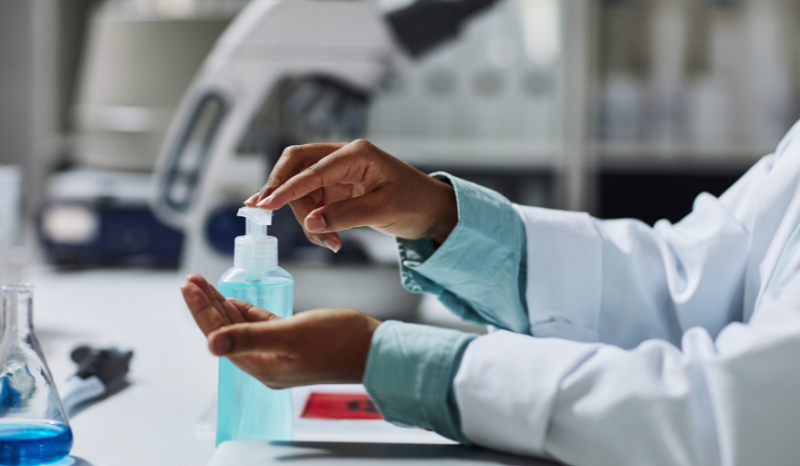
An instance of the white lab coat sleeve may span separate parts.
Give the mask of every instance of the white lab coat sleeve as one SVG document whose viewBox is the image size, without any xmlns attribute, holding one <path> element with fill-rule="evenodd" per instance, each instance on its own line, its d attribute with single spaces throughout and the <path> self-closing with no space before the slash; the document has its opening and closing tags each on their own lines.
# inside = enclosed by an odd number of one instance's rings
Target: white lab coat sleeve
<svg viewBox="0 0 800 466">
<path fill-rule="evenodd" d="M 576 341 L 609 343 L 629 349 L 648 339 L 659 338 L 678 345 L 684 331 L 695 326 L 704 327 L 713 337 L 730 321 L 741 320 L 743 286 L 750 245 L 750 234 L 758 200 L 758 191 L 773 164 L 773 156 L 766 156 L 719 199 L 706 193 L 696 199 L 692 213 L 676 225 L 663 220 L 652 228 L 639 221 L 630 219 L 603 221 L 582 213 L 516 206 L 526 228 L 528 280 L 526 295 L 532 334 L 539 337 L 558 337 Z"/>
<path fill-rule="evenodd" d="M 454 392 L 461 415 L 463 432 L 470 441 L 489 448 L 557 459 L 572 465 L 752 465 L 756 464 L 795 465 L 800 457 L 800 398 L 797 393 L 800 382 L 800 276 L 798 272 L 781 292 L 772 293 L 764 299 L 749 324 L 731 323 L 714 340 L 704 328 L 694 328 L 685 333 L 680 348 L 662 340 L 648 340 L 631 351 L 604 344 L 575 342 L 552 338 L 543 339 L 499 331 L 472 341 L 467 348 L 454 381 Z"/>
</svg>

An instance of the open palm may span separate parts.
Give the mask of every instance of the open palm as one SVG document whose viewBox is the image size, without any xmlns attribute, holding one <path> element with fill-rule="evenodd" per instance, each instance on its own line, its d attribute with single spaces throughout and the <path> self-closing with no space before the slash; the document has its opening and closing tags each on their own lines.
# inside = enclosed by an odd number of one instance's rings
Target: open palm
<svg viewBox="0 0 800 466">
<path fill-rule="evenodd" d="M 214 332 L 227 326 L 246 323 L 269 322 L 282 318 L 268 311 L 241 300 L 233 298 L 225 298 L 217 289 L 201 276 L 196 274 L 191 274 L 182 288 L 184 298 L 196 322 L 208 339 Z M 256 374 L 261 367 L 273 367 L 281 362 L 283 355 L 275 353 L 252 352 L 229 356 L 229 359 L 241 369 L 251 374 Z"/>
<path fill-rule="evenodd" d="M 241 300 L 226 298 L 200 275 L 191 274 L 181 288 L 184 298 L 196 322 L 207 338 L 210 351 L 218 356 L 226 356 L 237 366 L 271 388 L 279 388 L 322 383 L 356 383 L 361 381 L 373 333 L 380 322 L 358 311 L 351 309 L 321 309 L 303 312 L 289 318 L 283 318 Z"/>
</svg>

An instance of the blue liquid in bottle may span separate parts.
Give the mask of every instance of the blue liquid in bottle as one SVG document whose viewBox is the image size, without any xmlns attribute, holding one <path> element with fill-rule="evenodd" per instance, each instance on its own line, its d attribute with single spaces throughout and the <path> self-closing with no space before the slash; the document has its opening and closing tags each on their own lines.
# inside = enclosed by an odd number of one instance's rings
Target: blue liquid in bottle
<svg viewBox="0 0 800 466">
<path fill-rule="evenodd" d="M 221 357 L 219 361 L 218 404 L 216 445 L 228 440 L 293 440 L 293 418 L 291 389 L 273 390 L 237 367 L 227 358 Z M 221 276 L 217 285 L 222 296 L 240 299 L 285 318 L 292 316 L 294 280 L 289 273 L 277 266 L 277 240 L 266 235 L 266 226 L 256 224 L 253 218 L 248 215 L 248 235 L 236 238 L 234 266 Z M 255 211 L 260 215 L 265 211 L 245 208 L 239 211 Z"/>
<path fill-rule="evenodd" d="M 217 436 L 217 445 L 226 440 L 293 440 L 292 403 L 291 389 L 277 390 L 271 389 L 234 365 L 228 358 L 222 357 L 219 363 L 219 390 Z M 289 274 L 280 269 L 287 277 L 277 276 L 268 277 L 263 284 L 230 283 L 220 280 L 218 287 L 223 296 L 241 299 L 283 317 L 290 317 L 292 308 L 293 282 Z"/>
<path fill-rule="evenodd" d="M 73 440 L 72 432 L 69 426 L 54 422 L 9 422 L 0 424 L 0 465 L 37 465 L 55 462 L 62 459 L 69 453 Z"/>
</svg>

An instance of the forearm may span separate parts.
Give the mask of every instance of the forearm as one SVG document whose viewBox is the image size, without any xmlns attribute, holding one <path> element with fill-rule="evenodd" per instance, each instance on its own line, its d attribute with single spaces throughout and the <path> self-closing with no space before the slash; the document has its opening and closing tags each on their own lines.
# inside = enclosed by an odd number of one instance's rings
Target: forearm
<svg viewBox="0 0 800 466">
<path fill-rule="evenodd" d="M 431 327 L 388 321 L 380 325 L 373 336 L 363 382 L 383 416 L 392 423 L 426 428 L 458 441 L 467 441 L 462 434 L 459 414 L 452 391 L 452 383 L 466 347 L 476 336 L 455 331 Z"/>
<path fill-rule="evenodd" d="M 705 330 L 696 327 L 686 334 L 680 348 L 660 340 L 648 341 L 631 351 L 608 345 L 580 343 L 557 339 L 540 339 L 500 332 L 474 340 L 466 351 L 454 383 L 464 435 L 478 445 L 522 454 L 551 457 L 568 464 L 599 465 L 790 464 L 800 453 L 795 434 L 800 428 L 800 420 L 795 412 L 796 387 L 800 382 L 800 327 L 795 305 L 772 309 L 772 315 L 753 325 L 730 324 L 714 342 Z"/>
<path fill-rule="evenodd" d="M 430 209 L 427 214 L 430 218 L 430 227 L 426 235 L 426 237 L 438 244 L 444 243 L 458 223 L 459 216 L 455 190 L 451 183 L 447 180 L 436 179 L 434 184 L 435 190 L 438 194 L 435 199 L 439 202 L 433 202 Z"/>
<path fill-rule="evenodd" d="M 404 287 L 412 292 L 427 292 L 436 295 L 445 306 L 464 319 L 524 333 L 530 333 L 525 299 L 526 263 L 524 226 L 519 215 L 509 201 L 495 192 L 446 174 L 433 174 L 449 179 L 456 194 L 459 221 L 444 243 L 437 245 L 429 239 L 415 240 L 398 239 L 401 263 L 401 276 Z"/>
<path fill-rule="evenodd" d="M 632 350 L 596 343 L 584 343 L 552 338 L 538 338 L 502 331 L 479 337 L 409 324 L 391 323 L 375 332 L 364 382 L 382 413 L 392 422 L 428 428 L 459 441 L 519 454 L 554 458 L 567 464 L 618 465 L 784 464 L 800 455 L 795 433 L 800 429 L 800 420 L 793 409 L 800 380 L 800 319 L 796 310 L 797 280 L 784 288 L 783 303 L 768 297 L 750 324 L 731 323 L 714 341 L 701 327 L 687 332 L 679 348 L 662 340 L 651 340 Z"/>
<path fill-rule="evenodd" d="M 528 249 L 528 276 L 527 299 L 532 332 L 535 336 L 564 338 L 577 341 L 608 343 L 629 349 L 648 339 L 659 338 L 678 345 L 684 330 L 699 325 L 715 336 L 728 323 L 742 318 L 742 293 L 749 250 L 749 232 L 718 199 L 706 194 L 697 199 L 693 213 L 677 225 L 662 222 L 652 228 L 637 220 L 600 220 L 583 213 L 519 207 L 524 219 L 528 241 L 536 246 Z"/>
</svg>

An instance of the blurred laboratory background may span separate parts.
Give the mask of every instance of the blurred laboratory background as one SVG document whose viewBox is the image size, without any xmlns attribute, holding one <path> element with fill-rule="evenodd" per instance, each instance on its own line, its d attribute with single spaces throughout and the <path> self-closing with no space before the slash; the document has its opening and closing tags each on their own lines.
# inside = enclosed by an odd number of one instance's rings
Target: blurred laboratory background
<svg viewBox="0 0 800 466">
<path fill-rule="evenodd" d="M 362 137 L 426 172 L 444 170 L 499 191 L 516 203 L 589 212 L 603 218 L 634 217 L 650 224 L 663 218 L 676 222 L 691 210 L 693 198 L 703 190 L 718 195 L 774 147 L 800 114 L 800 43 L 792 35 L 800 25 L 800 0 L 489 0 L 472 2 L 471 11 L 435 10 L 452 2 L 397 0 L 351 1 L 287 0 L 278 20 L 246 37 L 223 33 L 248 4 L 247 0 L 2 0 L 0 6 L 0 252 L 3 281 L 16 281 L 37 266 L 67 279 L 90 270 L 166 273 L 198 271 L 215 280 L 232 262 L 233 240 L 245 228 L 235 209 L 263 183 L 283 147 L 292 144 Z M 271 232 L 280 239 L 281 264 L 296 277 L 295 308 L 350 306 L 378 316 L 474 329 L 450 316 L 432 299 L 406 293 L 400 285 L 393 239 L 362 228 L 343 233 L 344 249 L 338 254 L 309 245 L 290 212 L 280 211 Z M 345 26 L 329 25 L 338 13 L 351 18 Z M 423 18 L 450 17 L 432 30 Z"/>
</svg>

